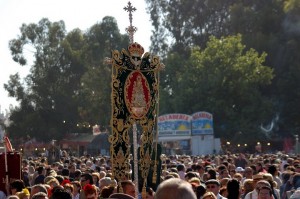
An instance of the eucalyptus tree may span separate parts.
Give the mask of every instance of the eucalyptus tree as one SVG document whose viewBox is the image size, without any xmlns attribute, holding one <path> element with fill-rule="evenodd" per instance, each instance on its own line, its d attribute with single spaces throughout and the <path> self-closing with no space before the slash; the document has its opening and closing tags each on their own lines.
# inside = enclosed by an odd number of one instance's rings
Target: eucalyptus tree
<svg viewBox="0 0 300 199">
<path fill-rule="evenodd" d="M 111 116 L 111 66 L 105 63 L 105 57 L 111 57 L 111 51 L 116 49 L 120 51 L 124 48 L 126 50 L 129 43 L 129 36 L 120 34 L 120 30 L 118 28 L 116 20 L 112 17 L 103 17 L 102 22 L 94 25 L 84 34 L 86 44 L 84 56 L 85 67 L 87 71 L 82 77 L 81 82 L 81 88 L 78 95 L 80 100 L 79 112 L 83 123 L 99 124 L 105 128 L 109 127 L 109 123 Z"/>
<path fill-rule="evenodd" d="M 73 99 L 73 95 L 76 91 L 80 81 L 80 77 L 84 70 L 82 63 L 76 58 L 71 49 L 76 46 L 78 51 L 84 45 L 80 31 L 74 30 L 67 39 L 65 25 L 63 21 L 51 23 L 48 19 L 44 18 L 36 24 L 23 24 L 20 30 L 21 34 L 17 38 L 10 41 L 9 46 L 14 60 L 24 67 L 28 62 L 31 66 L 28 74 L 23 82 L 18 74 L 12 75 L 9 81 L 5 86 L 11 97 L 15 97 L 20 103 L 20 106 L 13 110 L 10 118 L 12 122 L 9 128 L 10 133 L 15 134 L 25 133 L 24 136 L 37 137 L 41 139 L 48 140 L 54 137 L 58 137 L 70 130 L 68 126 L 65 127 L 64 121 L 66 117 L 71 117 L 73 121 L 77 121 L 76 104 Z"/>
<path fill-rule="evenodd" d="M 77 28 L 67 33 L 64 22 L 51 22 L 47 19 L 42 19 L 36 24 L 23 24 L 20 30 L 21 34 L 16 39 L 12 39 L 9 44 L 13 60 L 24 66 L 29 62 L 30 68 L 29 74 L 23 79 L 17 74 L 11 75 L 9 82 L 5 84 L 5 88 L 8 92 L 10 96 L 15 98 L 21 104 L 11 111 L 10 119 L 12 123 L 7 127 L 12 136 L 36 137 L 41 140 L 49 140 L 55 138 L 60 138 L 68 133 L 91 132 L 91 125 L 102 123 L 108 124 L 110 113 L 110 66 L 103 64 L 104 57 L 110 57 L 111 50 L 117 48 L 126 47 L 129 41 L 127 36 L 120 34 L 117 24 L 114 18 L 110 17 L 105 17 L 102 22 L 95 24 L 91 28 L 84 32 Z"/>
</svg>

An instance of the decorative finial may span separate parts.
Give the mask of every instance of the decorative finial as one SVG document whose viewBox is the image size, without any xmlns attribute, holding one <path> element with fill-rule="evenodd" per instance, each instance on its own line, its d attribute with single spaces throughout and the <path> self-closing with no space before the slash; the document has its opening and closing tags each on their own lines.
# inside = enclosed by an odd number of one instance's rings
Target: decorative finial
<svg viewBox="0 0 300 199">
<path fill-rule="evenodd" d="M 133 43 L 134 41 L 134 34 L 137 30 L 137 28 L 133 26 L 132 25 L 132 12 L 136 11 L 136 8 L 132 6 L 131 2 L 129 0 L 127 7 L 124 7 L 124 10 L 128 12 L 129 12 L 129 16 L 130 26 L 129 25 L 126 29 L 126 31 L 129 35 L 130 43 Z"/>
</svg>

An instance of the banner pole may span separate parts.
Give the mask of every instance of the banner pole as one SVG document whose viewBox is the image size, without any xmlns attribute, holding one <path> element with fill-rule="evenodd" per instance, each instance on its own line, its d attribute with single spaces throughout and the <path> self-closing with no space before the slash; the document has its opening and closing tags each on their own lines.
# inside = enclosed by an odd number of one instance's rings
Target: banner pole
<svg viewBox="0 0 300 199">
<path fill-rule="evenodd" d="M 136 186 L 135 187 L 136 199 L 138 199 L 139 189 L 138 190 L 139 185 L 138 180 L 138 160 L 137 143 L 137 126 L 135 122 L 133 125 L 133 146 L 134 150 L 133 148 L 134 162 L 134 182 Z"/>
<path fill-rule="evenodd" d="M 5 174 L 6 178 L 5 182 L 6 182 L 7 195 L 9 195 L 9 191 L 8 188 L 9 182 L 8 169 L 7 156 L 6 139 L 3 138 L 4 147 L 4 151 L 5 165 Z"/>
</svg>

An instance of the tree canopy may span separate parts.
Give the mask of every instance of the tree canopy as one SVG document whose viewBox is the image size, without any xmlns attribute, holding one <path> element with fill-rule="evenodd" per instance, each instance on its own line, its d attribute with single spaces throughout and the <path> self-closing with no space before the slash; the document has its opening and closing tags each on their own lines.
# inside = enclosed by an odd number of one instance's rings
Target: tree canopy
<svg viewBox="0 0 300 199">
<path fill-rule="evenodd" d="M 110 67 L 102 63 L 104 58 L 110 55 L 111 48 L 125 48 L 128 44 L 128 36 L 120 34 L 117 24 L 114 18 L 110 17 L 105 17 L 101 23 L 93 25 L 88 31 L 84 32 L 76 28 L 68 33 L 66 33 L 64 21 L 52 22 L 45 18 L 39 21 L 38 24 L 23 24 L 20 30 L 21 34 L 19 37 L 10 41 L 9 46 L 14 60 L 21 65 L 26 65 L 28 57 L 32 59 L 32 64 L 30 67 L 30 72 L 23 82 L 18 74 L 11 75 L 8 83 L 4 85 L 10 96 L 15 98 L 20 102 L 20 106 L 12 110 L 10 118 L 12 122 L 8 129 L 11 135 L 15 137 L 21 134 L 25 137 L 35 137 L 41 140 L 49 140 L 55 138 L 60 138 L 69 133 L 91 132 L 91 125 L 100 124 L 108 127 L 110 115 Z"/>
<path fill-rule="evenodd" d="M 146 0 L 153 27 L 151 53 L 162 57 L 167 69 L 160 73 L 160 114 L 179 112 L 189 114 L 198 111 L 205 111 L 213 113 L 216 136 L 234 139 L 254 139 L 263 135 L 260 130 L 272 123 L 271 133 L 282 137 L 296 134 L 300 127 L 299 99 L 300 95 L 300 58 L 299 54 L 300 46 L 300 3 L 296 0 L 230 0 L 226 1 L 206 0 L 185 1 L 181 0 Z M 23 136 L 38 137 L 43 140 L 61 137 L 68 133 L 89 132 L 92 125 L 97 124 L 108 127 L 110 116 L 111 68 L 103 63 L 105 57 L 110 57 L 111 50 L 127 48 L 129 42 L 128 35 L 121 35 L 114 17 L 106 17 L 99 23 L 95 24 L 85 32 L 79 29 L 67 32 L 63 21 L 51 22 L 47 19 L 42 19 L 36 24 L 23 24 L 20 29 L 20 35 L 10 41 L 9 46 L 14 60 L 24 67 L 29 63 L 31 72 L 24 80 L 17 74 L 11 75 L 9 82 L 4 85 L 10 96 L 16 98 L 21 105 L 12 110 L 10 116 L 11 124 L 6 130 L 16 137 Z"/>
<path fill-rule="evenodd" d="M 261 93 L 268 103 L 263 105 L 268 110 L 272 107 L 272 116 L 265 114 L 265 119 L 261 118 L 262 126 L 269 126 L 273 123 L 271 133 L 275 133 L 277 136 L 283 137 L 296 134 L 299 130 L 299 93 L 299 62 L 299 58 L 298 54 L 300 45 L 299 35 L 300 11 L 300 5 L 299 1 L 291 0 L 277 0 L 273 1 L 259 0 L 252 0 L 248 1 L 240 0 L 220 1 L 194 0 L 196 1 L 172 0 L 165 1 L 153 0 L 146 0 L 154 29 L 152 39 L 152 50 L 164 57 L 166 65 L 172 68 L 167 71 L 162 82 L 167 82 L 163 86 L 162 90 L 170 90 L 170 85 L 172 85 L 172 92 L 176 92 L 182 84 L 176 86 L 176 81 L 180 82 L 184 81 L 184 78 L 177 79 L 177 75 L 188 69 L 180 67 L 183 59 L 188 60 L 193 52 L 194 47 L 198 46 L 202 49 L 210 48 L 210 39 L 212 35 L 218 39 L 239 34 L 243 36 L 241 41 L 245 46 L 245 50 L 255 49 L 255 51 L 265 57 L 264 65 L 273 69 L 273 77 L 267 85 L 261 85 L 253 84 L 254 93 Z M 198 73 L 198 79 L 202 78 L 209 79 L 208 85 L 217 80 L 222 81 L 212 67 L 208 77 L 204 77 Z M 199 102 L 188 103 L 193 106 L 199 105 L 199 109 L 214 113 L 213 107 L 209 109 Z M 240 131 L 245 131 L 247 124 L 237 121 L 236 128 L 240 128 Z M 171 104 L 163 111 L 167 112 L 177 106 L 172 103 L 175 99 L 168 99 Z M 233 104 L 230 100 L 227 104 L 221 104 L 225 108 Z M 198 93 L 190 89 L 191 98 Z M 243 116 L 236 114 L 234 120 L 238 120 Z M 215 118 L 224 118 L 222 115 L 214 114 Z M 222 134 L 222 128 L 220 129 L 217 124 L 217 130 Z M 231 77 L 235 74 L 225 73 Z M 238 93 L 233 93 L 240 99 Z M 239 103 L 234 103 L 236 108 Z M 246 67 L 242 63 L 240 67 Z M 243 96 L 248 96 L 244 92 Z M 253 103 L 253 109 L 256 109 Z M 234 84 L 231 88 L 235 88 Z M 219 107 L 217 103 L 215 107 Z M 261 109 L 260 105 L 257 109 Z M 165 53 L 165 48 L 168 53 Z"/>
</svg>

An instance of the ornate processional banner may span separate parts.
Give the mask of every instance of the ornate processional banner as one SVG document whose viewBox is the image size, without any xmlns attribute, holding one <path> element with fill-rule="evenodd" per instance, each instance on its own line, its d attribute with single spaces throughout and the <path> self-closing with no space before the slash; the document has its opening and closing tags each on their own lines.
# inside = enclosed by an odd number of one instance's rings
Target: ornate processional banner
<svg viewBox="0 0 300 199">
<path fill-rule="evenodd" d="M 112 162 L 112 168 L 114 177 L 118 180 L 122 180 L 127 178 L 130 167 L 129 161 L 131 152 L 130 148 L 131 144 L 130 137 L 130 133 L 132 133 L 132 125 L 138 123 L 141 127 L 141 131 L 140 148 L 138 157 L 139 172 L 144 188 L 150 167 L 153 162 L 150 157 L 153 157 L 153 136 L 156 125 L 156 119 L 157 115 L 156 111 L 158 100 L 158 71 L 163 66 L 157 56 L 151 56 L 148 52 L 144 54 L 144 50 L 142 46 L 136 42 L 129 45 L 127 50 L 123 49 L 120 53 L 117 49 L 112 52 L 112 57 L 111 61 L 112 67 L 112 125 L 112 133 L 109 139 L 111 146 L 110 150 Z"/>
</svg>

